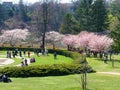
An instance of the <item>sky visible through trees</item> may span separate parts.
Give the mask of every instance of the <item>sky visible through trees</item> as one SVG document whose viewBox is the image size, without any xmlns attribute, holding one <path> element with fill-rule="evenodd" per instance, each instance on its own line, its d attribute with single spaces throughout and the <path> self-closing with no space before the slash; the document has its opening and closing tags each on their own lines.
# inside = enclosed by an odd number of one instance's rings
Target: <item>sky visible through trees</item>
<svg viewBox="0 0 120 90">
<path fill-rule="evenodd" d="M 24 0 L 24 3 L 28 3 L 26 4 L 38 2 L 41 0 Z M 18 0 L 0 0 L 0 1 L 5 2 L 9 2 L 18 3 L 20 1 Z M 63 3 L 70 3 L 72 1 L 70 0 L 60 0 L 62 4 Z"/>
</svg>

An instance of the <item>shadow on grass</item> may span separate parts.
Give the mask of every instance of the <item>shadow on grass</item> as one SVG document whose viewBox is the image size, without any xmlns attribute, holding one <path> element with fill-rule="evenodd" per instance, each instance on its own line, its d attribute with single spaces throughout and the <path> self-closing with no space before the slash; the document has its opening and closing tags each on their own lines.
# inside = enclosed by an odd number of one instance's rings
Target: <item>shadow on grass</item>
<svg viewBox="0 0 120 90">
<path fill-rule="evenodd" d="M 103 62 L 105 61 L 101 58 L 97 57 L 86 57 L 89 59 L 98 61 Z"/>
<path fill-rule="evenodd" d="M 91 90 L 93 89 L 88 89 L 88 88 L 85 90 Z"/>
<path fill-rule="evenodd" d="M 115 59 L 113 60 L 108 60 L 111 61 L 112 63 L 112 61 L 120 63 L 120 60 Z"/>
<path fill-rule="evenodd" d="M 91 56 L 92 57 L 86 57 L 90 59 L 90 58 L 95 60 L 104 62 L 103 58 L 102 58 Z M 112 60 L 108 59 L 107 62 L 112 62 L 112 61 L 120 63 L 120 60 L 116 59 Z"/>
<path fill-rule="evenodd" d="M 71 87 L 66 89 L 64 90 L 82 90 L 81 87 Z M 85 90 L 91 90 L 93 89 L 88 89 L 88 88 Z"/>
</svg>

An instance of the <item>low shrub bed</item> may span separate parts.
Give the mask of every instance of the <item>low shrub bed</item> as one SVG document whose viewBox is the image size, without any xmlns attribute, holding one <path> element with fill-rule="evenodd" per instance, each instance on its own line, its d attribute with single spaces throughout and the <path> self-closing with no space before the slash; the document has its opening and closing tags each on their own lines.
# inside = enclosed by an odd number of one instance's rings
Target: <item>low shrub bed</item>
<svg viewBox="0 0 120 90">
<path fill-rule="evenodd" d="M 94 72 L 94 70 L 89 66 L 87 65 L 85 68 L 83 65 L 77 64 L 72 64 L 68 65 L 64 64 L 55 64 L 53 65 L 49 65 L 33 66 L 17 67 L 8 67 L 0 69 L 0 74 L 5 73 L 10 77 L 35 77 L 50 76 L 55 76 L 64 75 L 73 74 L 82 73 L 86 70 L 87 73 Z"/>
</svg>

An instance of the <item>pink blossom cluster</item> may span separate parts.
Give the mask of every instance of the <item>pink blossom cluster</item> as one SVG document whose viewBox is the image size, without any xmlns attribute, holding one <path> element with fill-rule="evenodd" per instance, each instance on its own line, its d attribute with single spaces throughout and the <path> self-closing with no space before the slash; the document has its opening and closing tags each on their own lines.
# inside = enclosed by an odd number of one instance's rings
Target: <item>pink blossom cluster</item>
<svg viewBox="0 0 120 90">
<path fill-rule="evenodd" d="M 70 46 L 73 46 L 77 43 L 75 42 L 77 37 L 76 35 L 69 35 L 71 34 L 64 36 L 63 40 L 62 38 L 62 43 Z"/>
<path fill-rule="evenodd" d="M 49 31 L 51 32 L 47 32 L 45 38 L 47 42 L 52 42 L 50 43 L 59 42 L 64 36 L 64 35 L 54 31 Z"/>
<path fill-rule="evenodd" d="M 15 29 L 11 30 L 3 30 L 1 35 L 0 36 L 0 41 L 3 45 L 5 43 L 13 45 L 17 44 L 21 44 L 22 42 L 26 40 L 27 36 L 30 34 L 28 30 L 26 29 L 23 30 L 19 29 Z"/>
<path fill-rule="evenodd" d="M 87 49 L 98 51 L 109 49 L 110 45 L 111 46 L 113 42 L 113 40 L 106 35 L 99 35 L 97 34 L 84 31 L 81 32 L 77 35 L 67 35 L 63 38 L 62 42 L 67 45 L 74 47 L 74 48 Z"/>
</svg>

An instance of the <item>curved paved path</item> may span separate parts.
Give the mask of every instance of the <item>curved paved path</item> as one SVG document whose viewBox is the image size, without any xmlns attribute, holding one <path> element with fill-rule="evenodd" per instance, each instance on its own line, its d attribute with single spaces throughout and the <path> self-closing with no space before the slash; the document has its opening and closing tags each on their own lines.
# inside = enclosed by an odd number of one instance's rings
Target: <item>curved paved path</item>
<svg viewBox="0 0 120 90">
<path fill-rule="evenodd" d="M 96 73 L 104 74 L 115 75 L 116 75 L 120 76 L 120 73 L 118 72 L 98 72 Z"/>
<path fill-rule="evenodd" d="M 7 65 L 15 62 L 14 61 L 13 59 L 5 58 L 0 58 L 0 66 Z"/>
<path fill-rule="evenodd" d="M 2 66 L 14 63 L 14 60 L 13 59 L 5 58 L 0 58 L 0 66 Z M 30 60 L 27 58 L 26 57 L 28 64 L 30 64 Z M 21 64 L 17 64 L 19 65 L 14 65 L 17 66 L 21 66 Z M 20 58 L 22 57 L 18 57 L 16 58 Z M 21 58 L 21 60 L 22 60 L 22 59 Z"/>
<path fill-rule="evenodd" d="M 8 65 L 9 64 L 14 63 L 14 60 L 9 58 L 0 58 L 0 66 Z M 26 58 L 28 63 L 29 65 L 30 63 L 30 62 L 29 58 Z M 21 60 L 22 62 L 22 58 L 25 58 L 23 57 L 16 56 L 16 58 L 21 58 Z M 17 65 L 14 66 L 21 66 L 21 63 Z M 4 55 L 0 55 L 1 56 L 6 56 Z M 33 55 L 35 54 L 30 54 Z"/>
</svg>

